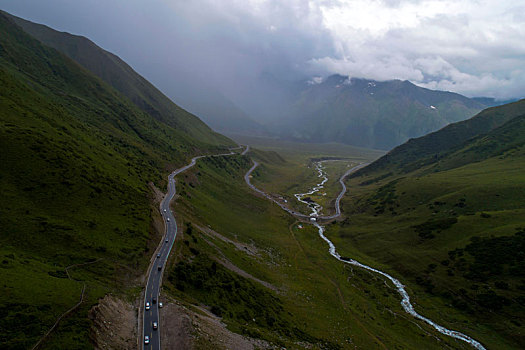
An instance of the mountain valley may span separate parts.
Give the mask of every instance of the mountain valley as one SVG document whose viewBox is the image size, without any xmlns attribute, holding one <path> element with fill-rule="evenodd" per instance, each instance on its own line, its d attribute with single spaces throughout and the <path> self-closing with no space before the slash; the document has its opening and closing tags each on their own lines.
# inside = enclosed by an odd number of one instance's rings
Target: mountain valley
<svg viewBox="0 0 525 350">
<path fill-rule="evenodd" d="M 0 349 L 519 349 L 525 346 L 525 99 L 502 104 L 491 98 L 468 98 L 456 93 L 425 89 L 405 80 L 374 81 L 334 74 L 324 78 L 286 84 L 267 76 L 267 87 L 276 87 L 272 93 L 242 104 L 196 78 L 182 76 L 172 100 L 120 58 L 86 38 L 59 31 L 0 11 L 0 228 L 0 292 Z"/>
</svg>

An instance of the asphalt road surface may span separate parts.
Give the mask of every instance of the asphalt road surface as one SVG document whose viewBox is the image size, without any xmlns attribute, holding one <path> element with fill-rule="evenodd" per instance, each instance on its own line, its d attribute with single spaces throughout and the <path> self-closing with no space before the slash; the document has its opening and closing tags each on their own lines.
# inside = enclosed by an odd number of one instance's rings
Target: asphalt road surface
<svg viewBox="0 0 525 350">
<path fill-rule="evenodd" d="M 176 193 L 175 176 L 187 170 L 195 165 L 197 160 L 209 156 L 206 155 L 194 157 L 189 164 L 172 172 L 168 178 L 168 192 L 160 205 L 160 210 L 164 220 L 166 233 L 152 259 L 145 292 L 145 297 L 143 305 L 143 317 L 142 348 L 160 350 L 160 338 L 159 295 L 165 264 L 168 258 L 174 243 L 177 233 L 177 226 L 175 218 L 170 209 L 170 203 Z M 226 156 L 237 154 L 232 151 L 229 153 L 210 155 L 211 157 Z M 145 336 L 149 336 L 149 344 L 145 343 Z M 155 321 L 157 324 L 157 329 L 152 328 Z M 248 145 L 243 154 L 249 150 Z M 145 309 L 148 302 L 150 307 Z"/>
</svg>

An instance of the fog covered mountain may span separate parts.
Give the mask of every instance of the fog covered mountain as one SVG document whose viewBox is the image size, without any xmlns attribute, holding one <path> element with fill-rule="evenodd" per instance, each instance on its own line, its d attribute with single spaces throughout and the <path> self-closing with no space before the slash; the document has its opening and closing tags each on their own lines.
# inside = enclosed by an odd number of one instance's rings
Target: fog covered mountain
<svg viewBox="0 0 525 350">
<path fill-rule="evenodd" d="M 304 141 L 321 142 L 340 142 L 353 145 L 381 149 L 389 149 L 404 142 L 410 138 L 417 137 L 439 129 L 447 124 L 469 118 L 484 108 L 484 104 L 455 93 L 431 90 L 419 87 L 408 81 L 395 80 L 380 82 L 372 80 L 350 78 L 339 75 L 333 75 L 323 80 L 319 79 L 311 80 L 303 83 L 302 90 L 297 93 L 287 108 L 282 110 L 279 120 L 271 122 L 271 129 L 283 137 Z"/>
</svg>

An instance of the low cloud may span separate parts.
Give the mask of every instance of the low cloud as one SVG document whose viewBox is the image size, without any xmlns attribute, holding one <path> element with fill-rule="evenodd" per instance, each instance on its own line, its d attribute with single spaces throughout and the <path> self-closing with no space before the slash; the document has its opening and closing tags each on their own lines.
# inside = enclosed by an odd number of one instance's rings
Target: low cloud
<svg viewBox="0 0 525 350">
<path fill-rule="evenodd" d="M 153 0 L 146 2 L 141 0 L 117 1 L 94 0 L 88 3 L 53 0 L 45 2 L 0 0 L 0 7 L 15 14 L 66 31 L 87 36 L 103 47 L 118 54 L 165 91 L 182 78 L 201 80 L 223 92 L 234 100 L 242 101 L 254 87 L 262 84 L 261 78 L 288 80 L 310 79 L 335 73 L 357 77 L 381 80 L 406 79 L 425 87 L 448 90 L 472 96 L 492 96 L 500 98 L 523 97 L 525 72 L 525 6 L 510 0 L 389 0 L 199 0 L 181 1 Z"/>
<path fill-rule="evenodd" d="M 309 85 L 317 85 L 322 83 L 323 81 L 323 77 L 319 76 L 317 76 L 307 81 L 308 86 Z"/>
<path fill-rule="evenodd" d="M 332 31 L 334 44 L 338 49 L 336 55 L 314 58 L 309 61 L 312 70 L 323 71 L 327 74 L 334 72 L 351 76 L 382 80 L 395 79 L 405 79 L 425 87 L 453 91 L 472 96 L 491 96 L 500 98 L 523 97 L 523 81 L 525 62 L 525 16 L 515 15 L 525 13 L 525 8 L 506 1 L 369 1 L 342 1 L 325 11 L 325 25 Z"/>
</svg>

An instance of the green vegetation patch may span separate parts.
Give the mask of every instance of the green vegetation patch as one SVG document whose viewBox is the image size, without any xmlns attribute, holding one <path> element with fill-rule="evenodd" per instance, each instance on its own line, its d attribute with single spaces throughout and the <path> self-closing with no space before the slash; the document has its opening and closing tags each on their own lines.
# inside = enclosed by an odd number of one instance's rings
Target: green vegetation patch
<svg viewBox="0 0 525 350">
<path fill-rule="evenodd" d="M 517 277 L 525 277 L 525 230 L 519 227 L 516 233 L 510 236 L 490 237 L 481 237 L 475 236 L 471 238 L 471 242 L 463 249 L 456 249 L 449 252 L 449 256 L 454 263 L 452 266 L 461 265 L 461 262 L 456 262 L 456 256 L 458 259 L 466 253 L 472 257 L 473 261 L 457 268 L 466 270 L 465 277 L 475 280 L 482 281 L 486 281 L 489 279 L 502 278 L 510 276 Z M 508 289 L 508 284 L 505 282 L 499 284 L 499 289 Z"/>
<path fill-rule="evenodd" d="M 413 227 L 420 237 L 424 239 L 430 239 L 435 237 L 434 231 L 438 233 L 449 228 L 453 225 L 459 221 L 456 217 L 449 217 L 451 218 L 446 218 L 429 220 L 421 224 L 413 226 Z"/>
<path fill-rule="evenodd" d="M 229 321 L 234 321 L 237 325 L 235 330 L 245 333 L 251 336 L 263 336 L 255 329 L 259 327 L 274 331 L 284 336 L 310 341 L 315 340 L 311 337 L 306 337 L 305 333 L 292 326 L 292 323 L 286 320 L 288 317 L 284 311 L 281 300 L 267 289 L 225 268 L 220 264 L 203 254 L 197 254 L 191 262 L 178 262 L 168 275 L 168 280 L 173 283 L 179 291 L 186 293 L 199 300 L 210 307 L 213 313 Z M 197 253 L 195 249 L 190 248 L 190 252 Z"/>
</svg>

